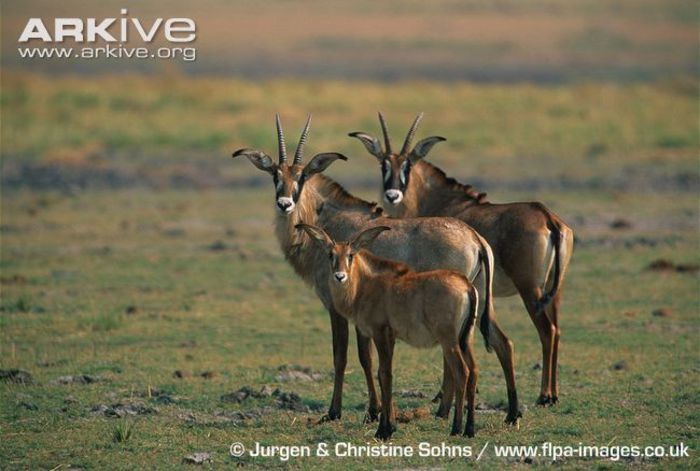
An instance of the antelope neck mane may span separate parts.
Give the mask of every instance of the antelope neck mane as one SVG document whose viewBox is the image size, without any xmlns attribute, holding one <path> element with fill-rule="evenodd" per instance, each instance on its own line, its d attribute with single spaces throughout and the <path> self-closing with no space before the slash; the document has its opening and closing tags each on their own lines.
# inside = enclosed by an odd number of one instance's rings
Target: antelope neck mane
<svg viewBox="0 0 700 471">
<path fill-rule="evenodd" d="M 375 217 L 382 215 L 382 209 L 376 202 L 369 202 L 352 195 L 338 183 L 325 175 L 317 174 L 313 178 L 309 183 L 313 182 L 315 190 L 321 197 L 325 205 L 326 203 L 343 210 L 355 210 L 366 213 Z"/>
<path fill-rule="evenodd" d="M 394 261 L 374 255 L 373 253 L 363 249 L 359 253 L 364 264 L 370 274 L 377 275 L 389 272 L 398 275 L 403 275 L 407 273 L 411 270 L 407 264 L 400 262 Z"/>
<path fill-rule="evenodd" d="M 296 273 L 306 280 L 310 281 L 316 263 L 326 263 L 325 256 L 313 240 L 306 233 L 295 228 L 295 224 L 302 223 L 317 225 L 320 213 L 325 208 L 331 208 L 348 212 L 352 211 L 367 215 L 369 219 L 380 216 L 382 211 L 376 203 L 370 203 L 354 196 L 349 193 L 339 184 L 331 179 L 317 173 L 309 179 L 304 186 L 295 211 L 289 216 L 276 214 L 276 234 L 285 257 L 289 261 Z"/>
<path fill-rule="evenodd" d="M 417 167 L 420 168 L 423 178 L 428 186 L 433 187 L 441 194 L 441 199 L 446 200 L 468 202 L 478 204 L 487 202 L 486 197 L 486 193 L 478 192 L 473 186 L 466 184 L 462 184 L 452 177 L 448 177 L 442 169 L 422 159 Z"/>
</svg>

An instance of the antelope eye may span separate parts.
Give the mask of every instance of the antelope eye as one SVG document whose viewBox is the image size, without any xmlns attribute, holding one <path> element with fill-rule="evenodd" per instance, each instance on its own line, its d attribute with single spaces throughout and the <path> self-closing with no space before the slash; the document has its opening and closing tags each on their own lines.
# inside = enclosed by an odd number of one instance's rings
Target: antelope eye
<svg viewBox="0 0 700 471">
<path fill-rule="evenodd" d="M 331 252 L 329 252 L 329 260 L 331 260 L 332 262 L 333 258 L 333 253 Z"/>
<path fill-rule="evenodd" d="M 351 263 L 353 259 L 354 255 L 354 253 L 353 255 L 352 253 L 348 255 L 348 262 L 350 262 Z"/>
</svg>

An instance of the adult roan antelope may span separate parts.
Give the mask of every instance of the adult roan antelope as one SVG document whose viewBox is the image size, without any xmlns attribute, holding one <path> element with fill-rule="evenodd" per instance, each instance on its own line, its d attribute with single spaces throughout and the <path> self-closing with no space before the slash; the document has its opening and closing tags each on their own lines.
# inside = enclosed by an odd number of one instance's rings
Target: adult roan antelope
<svg viewBox="0 0 700 471">
<path fill-rule="evenodd" d="M 476 290 L 464 275 L 456 271 L 436 270 L 421 272 L 412 271 L 406 264 L 381 258 L 364 249 L 382 232 L 391 229 L 385 226 L 375 226 L 354 236 L 351 242 L 335 242 L 322 228 L 300 223 L 296 228 L 303 230 L 316 240 L 328 255 L 330 268 L 328 280 L 333 303 L 343 317 L 354 323 L 361 333 L 374 341 L 379 355 L 379 377 L 382 396 L 382 413 L 375 437 L 385 440 L 389 439 L 395 430 L 392 394 L 392 361 L 395 342 L 397 338 L 417 348 L 429 348 L 439 344 L 448 367 L 446 373 L 450 380 L 443 394 L 456 397 L 451 435 L 461 434 L 465 392 L 467 396 L 467 418 L 464 435 L 474 437 L 474 411 L 477 377 L 477 370 L 472 343 L 478 295 Z"/>
<path fill-rule="evenodd" d="M 451 216 L 466 222 L 487 240 L 493 251 L 496 265 L 494 280 L 494 295 L 503 297 L 519 293 L 532 320 L 537 329 L 542 346 L 543 361 L 541 388 L 537 403 L 541 405 L 558 403 L 557 365 L 560 334 L 559 315 L 562 283 L 573 251 L 573 231 L 555 214 L 539 202 L 522 202 L 502 204 L 493 204 L 485 200 L 486 193 L 477 193 L 470 185 L 460 184 L 435 166 L 423 160 L 433 146 L 446 138 L 434 136 L 423 139 L 412 147 L 412 142 L 423 113 L 418 115 L 411 126 L 400 151 L 393 151 L 385 118 L 379 112 L 379 118 L 384 140 L 384 150 L 377 138 L 363 132 L 353 132 L 348 135 L 359 139 L 370 153 L 380 161 L 382 176 L 382 199 L 384 208 L 391 216 L 400 217 L 435 216 Z"/>
<path fill-rule="evenodd" d="M 480 329 L 487 342 L 496 352 L 503 369 L 507 387 L 509 407 L 506 422 L 516 424 L 520 416 L 515 381 L 512 343 L 501 331 L 494 316 L 491 295 L 493 275 L 493 254 L 484 239 L 465 223 L 453 218 L 414 218 L 398 219 L 383 217 L 381 207 L 350 195 L 336 182 L 320 173 L 335 161 L 347 159 L 339 153 L 323 153 L 315 155 L 306 165 L 302 164 L 302 153 L 309 132 L 310 116 L 303 130 L 292 163 L 288 163 L 283 131 L 278 115 L 276 121 L 279 152 L 278 164 L 262 150 L 240 149 L 232 157 L 245 156 L 259 169 L 270 174 L 274 183 L 276 208 L 275 233 L 284 255 L 295 271 L 304 281 L 312 286 L 330 315 L 331 323 L 335 377 L 333 394 L 328 413 L 322 420 L 334 420 L 341 417 L 343 380 L 347 360 L 348 324 L 333 305 L 327 282 L 328 265 L 327 255 L 306 233 L 295 230 L 294 225 L 303 222 L 320 226 L 337 240 L 347 240 L 351 235 L 369 227 L 380 225 L 392 227 L 391 233 L 383 234 L 372 242 L 371 250 L 379 256 L 406 263 L 416 270 L 451 269 L 462 273 L 479 288 L 484 307 L 480 323 Z M 367 384 L 369 398 L 368 419 L 376 420 L 380 407 L 372 374 L 371 341 L 357 330 L 358 354 Z M 446 418 L 450 408 L 449 398 L 442 397 L 437 415 Z M 448 379 L 443 370 L 443 385 Z"/>
</svg>

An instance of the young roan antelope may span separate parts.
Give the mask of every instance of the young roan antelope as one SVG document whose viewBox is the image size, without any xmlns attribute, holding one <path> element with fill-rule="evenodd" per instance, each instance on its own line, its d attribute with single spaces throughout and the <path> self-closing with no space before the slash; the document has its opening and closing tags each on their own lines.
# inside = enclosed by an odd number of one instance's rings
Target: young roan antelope
<svg viewBox="0 0 700 471">
<path fill-rule="evenodd" d="M 519 294 L 539 335 L 542 346 L 542 380 L 537 405 L 557 404 L 559 395 L 557 376 L 557 367 L 560 335 L 559 320 L 561 289 L 573 251 L 573 232 L 560 217 L 539 202 L 522 202 L 502 204 L 493 204 L 485 200 L 486 195 L 447 177 L 443 171 L 423 159 L 434 145 L 446 139 L 438 136 L 427 137 L 410 147 L 423 113 L 413 121 L 400 152 L 393 151 L 385 118 L 379 112 L 379 118 L 384 140 L 384 150 L 376 138 L 364 132 L 354 132 L 349 135 L 359 139 L 370 153 L 377 158 L 381 166 L 382 182 L 381 192 L 384 209 L 393 217 L 446 216 L 458 218 L 477 230 L 488 242 L 494 253 L 496 268 L 494 276 L 494 296 L 503 297 Z"/>
<path fill-rule="evenodd" d="M 382 398 L 382 410 L 376 438 L 388 440 L 395 430 L 392 390 L 392 364 L 395 340 L 400 339 L 414 347 L 427 348 L 440 344 L 451 381 L 443 393 L 455 396 L 455 407 L 451 435 L 461 434 L 465 394 L 467 398 L 467 417 L 464 434 L 470 437 L 474 436 L 474 413 L 477 373 L 472 344 L 478 295 L 477 291 L 463 274 L 447 270 L 420 272 L 413 271 L 405 264 L 378 257 L 365 250 L 380 233 L 392 229 L 386 226 L 377 226 L 361 232 L 349 242 L 335 243 L 328 234 L 319 227 L 298 223 L 297 228 L 305 231 L 319 243 L 329 259 L 328 283 L 334 304 L 342 316 L 354 323 L 361 333 L 374 341 L 379 355 L 379 376 Z"/>
<path fill-rule="evenodd" d="M 265 152 L 251 149 L 239 149 L 232 157 L 245 156 L 259 169 L 269 174 L 273 180 L 276 212 L 275 221 L 275 233 L 285 257 L 298 275 L 308 284 L 312 286 L 330 315 L 335 376 L 332 400 L 327 414 L 321 420 L 335 420 L 341 417 L 344 374 L 347 361 L 348 321 L 336 311 L 327 283 L 328 269 L 327 256 L 307 234 L 296 230 L 294 225 L 304 222 L 320 226 L 337 240 L 346 240 L 353 234 L 367 228 L 379 225 L 391 227 L 393 231 L 382 235 L 372 242 L 371 250 L 379 256 L 403 262 L 417 270 L 450 269 L 462 273 L 478 287 L 483 305 L 480 326 L 487 340 L 487 345 L 494 349 L 502 366 L 507 386 L 509 407 L 506 422 L 516 424 L 520 416 L 515 381 L 512 343 L 500 329 L 494 315 L 491 298 L 493 256 L 487 243 L 467 224 L 453 218 L 413 218 L 397 219 L 384 217 L 376 203 L 370 203 L 350 195 L 338 183 L 320 173 L 337 160 L 346 160 L 345 156 L 335 153 L 316 154 L 306 165 L 302 163 L 303 148 L 309 132 L 310 118 L 303 130 L 292 163 L 288 163 L 286 146 L 279 116 L 276 121 L 279 152 L 279 160 L 276 164 Z M 359 359 L 364 372 L 369 398 L 368 418 L 376 421 L 380 406 L 372 371 L 371 340 L 356 329 Z M 437 416 L 446 417 L 450 409 L 449 397 L 442 397 Z M 449 379 L 443 371 L 443 386 Z"/>
</svg>

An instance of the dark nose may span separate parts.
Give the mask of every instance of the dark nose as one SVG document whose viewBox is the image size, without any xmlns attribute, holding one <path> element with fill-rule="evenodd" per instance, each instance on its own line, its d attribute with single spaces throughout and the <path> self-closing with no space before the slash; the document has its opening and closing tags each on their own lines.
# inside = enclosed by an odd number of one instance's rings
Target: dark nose
<svg viewBox="0 0 700 471">
<path fill-rule="evenodd" d="M 277 203 L 278 207 L 282 210 L 284 211 L 292 205 L 292 202 L 286 200 L 280 201 L 278 199 Z"/>
<path fill-rule="evenodd" d="M 394 200 L 398 199 L 398 194 L 396 193 L 388 193 L 384 196 L 391 202 L 396 201 Z"/>
</svg>

